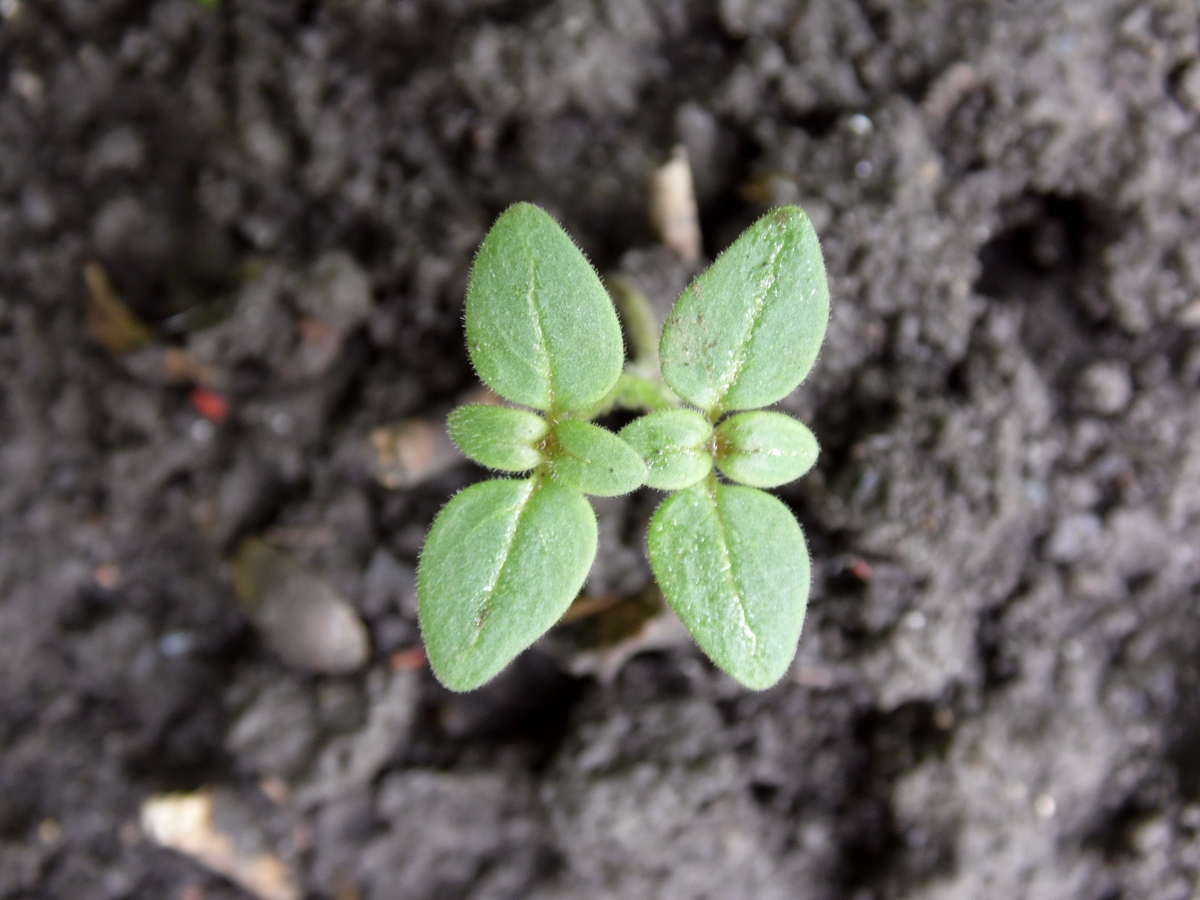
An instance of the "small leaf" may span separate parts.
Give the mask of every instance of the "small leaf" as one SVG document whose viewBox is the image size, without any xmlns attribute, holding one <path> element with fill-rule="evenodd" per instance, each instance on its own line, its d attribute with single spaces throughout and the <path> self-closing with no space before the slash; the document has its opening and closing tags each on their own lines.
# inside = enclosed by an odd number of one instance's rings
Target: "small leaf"
<svg viewBox="0 0 1200 900">
<path fill-rule="evenodd" d="M 773 404 L 791 392 L 811 370 L 824 336 L 829 312 L 829 293 L 818 239 L 810 220 L 798 206 L 775 208 L 751 227 L 687 288 L 675 305 L 663 329 L 660 351 L 664 379 L 680 396 L 708 412 L 751 409 Z"/>
<path fill-rule="evenodd" d="M 551 452 L 550 468 L 555 478 L 562 483 L 596 496 L 615 496 L 628 493 L 645 483 L 646 468 L 637 452 L 616 435 L 596 425 L 575 420 L 566 420 L 555 427 L 557 450 Z"/>
<path fill-rule="evenodd" d="M 543 457 L 538 445 L 549 433 L 550 427 L 544 418 L 526 410 L 479 404 L 458 407 L 448 416 L 447 425 L 451 436 L 466 456 L 479 464 L 499 471 L 514 472 L 528 471 L 539 465 Z"/>
<path fill-rule="evenodd" d="M 453 691 L 468 691 L 485 683 L 549 629 L 562 616 L 582 586 L 596 553 L 597 520 L 586 498 L 577 491 L 541 477 L 522 480 L 490 480 L 472 486 L 456 495 L 438 515 L 426 541 L 418 567 L 418 601 L 421 626 L 431 666 L 438 680 Z"/>
<path fill-rule="evenodd" d="M 546 212 L 528 203 L 518 203 L 502 214 L 489 232 L 480 249 L 471 274 L 466 301 L 466 330 L 470 355 L 481 379 L 500 395 L 516 403 L 547 411 L 584 409 L 600 401 L 615 385 L 625 359 L 620 327 L 611 301 L 594 269 L 564 230 Z"/>
<path fill-rule="evenodd" d="M 711 471 L 712 455 L 707 444 L 713 433 L 712 425 L 701 415 L 690 408 L 657 412 L 638 418 L 622 429 L 619 436 L 639 453 L 649 471 L 645 484 L 655 489 L 673 491 L 689 487 L 703 479 Z"/>
<path fill-rule="evenodd" d="M 777 499 L 754 488 L 720 484 L 710 480 L 672 495 L 660 506 L 651 523 L 649 546 L 652 568 L 665 596 L 706 654 L 722 669 L 747 688 L 759 690 L 773 685 L 786 673 L 796 650 L 807 605 L 810 574 L 809 557 L 800 527 L 786 507 Z"/>
<path fill-rule="evenodd" d="M 795 480 L 810 470 L 817 460 L 819 448 L 815 437 L 809 428 L 790 416 L 778 412 L 754 411 L 730 416 L 717 427 L 717 465 L 721 472 L 734 481 L 760 488 L 776 487 Z"/>
</svg>

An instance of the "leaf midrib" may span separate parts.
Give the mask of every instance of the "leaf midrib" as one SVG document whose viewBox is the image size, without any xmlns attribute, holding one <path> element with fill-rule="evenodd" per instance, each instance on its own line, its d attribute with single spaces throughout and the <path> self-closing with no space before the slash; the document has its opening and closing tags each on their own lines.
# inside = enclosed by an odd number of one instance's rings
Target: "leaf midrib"
<svg viewBox="0 0 1200 900">
<path fill-rule="evenodd" d="M 552 412 L 557 406 L 551 350 L 546 339 L 541 309 L 538 300 L 539 294 L 538 271 L 535 253 L 526 233 L 522 238 L 530 268 L 530 286 L 527 298 L 533 312 L 533 320 L 541 353 L 542 368 L 547 387 L 547 405 Z"/>
<path fill-rule="evenodd" d="M 481 638 L 487 618 L 490 613 L 496 589 L 508 565 L 513 546 L 523 518 L 541 486 L 540 481 L 533 484 L 522 503 L 513 520 L 513 524 L 506 535 L 500 565 L 496 567 L 495 573 L 490 582 L 482 591 L 482 603 L 475 617 L 474 630 L 470 643 L 470 647 L 475 647 Z M 486 518 L 478 524 L 485 524 Z"/>
<path fill-rule="evenodd" d="M 718 486 L 713 480 L 707 487 L 706 493 L 713 510 L 719 533 L 721 550 L 728 567 L 724 569 L 739 616 L 741 629 L 750 639 L 750 653 L 752 657 L 757 653 L 758 637 L 748 623 L 747 613 L 743 600 L 740 587 L 734 574 L 732 556 L 729 549 L 728 532 L 716 494 Z"/>
<path fill-rule="evenodd" d="M 774 245 L 768 264 L 772 271 L 767 284 L 759 291 L 755 293 L 755 303 L 749 327 L 744 338 L 741 342 L 729 377 L 725 379 L 720 389 L 718 397 L 713 404 L 712 409 L 719 409 L 723 404 L 728 394 L 734 387 L 745 365 L 748 348 L 760 324 L 762 312 L 766 305 L 766 297 L 779 280 L 779 259 L 787 242 L 788 235 L 785 230 L 780 241 Z"/>
</svg>

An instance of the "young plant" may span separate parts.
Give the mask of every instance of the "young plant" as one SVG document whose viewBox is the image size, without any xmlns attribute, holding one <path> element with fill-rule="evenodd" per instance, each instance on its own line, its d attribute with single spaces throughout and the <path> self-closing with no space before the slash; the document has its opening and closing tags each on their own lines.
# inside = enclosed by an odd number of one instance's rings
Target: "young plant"
<svg viewBox="0 0 1200 900">
<path fill-rule="evenodd" d="M 487 480 L 458 493 L 438 515 L 425 542 L 418 569 L 418 600 L 422 632 L 433 671 L 446 687 L 463 692 L 481 686 L 548 630 L 566 611 L 590 571 L 597 547 L 597 519 L 584 493 L 610 497 L 631 491 L 643 484 L 647 472 L 638 454 L 614 434 L 588 422 L 589 414 L 616 386 L 625 360 L 621 332 L 612 302 L 591 265 L 560 226 L 540 208 L 522 202 L 506 210 L 486 236 L 471 272 L 466 303 L 466 332 L 470 357 L 481 379 L 500 397 L 533 410 L 469 404 L 452 412 L 448 423 L 451 436 L 469 458 L 500 472 L 533 472 L 524 478 Z"/>
<path fill-rule="evenodd" d="M 810 562 L 802 531 L 784 504 L 761 489 L 783 485 L 806 473 L 817 460 L 818 442 L 807 427 L 783 413 L 760 411 L 793 391 L 812 368 L 825 333 L 829 310 L 828 288 L 818 240 L 810 220 L 799 207 L 781 207 L 761 218 L 683 292 L 664 325 L 659 350 L 664 381 L 693 407 L 652 413 L 629 424 L 620 433 L 646 460 L 648 486 L 672 492 L 653 515 L 649 536 L 650 563 L 665 597 L 711 660 L 742 684 L 756 690 L 771 686 L 784 675 L 795 653 L 805 613 L 810 582 Z M 721 482 L 718 471 L 734 484 Z"/>
<path fill-rule="evenodd" d="M 461 492 L 438 515 L 427 539 L 417 575 L 421 626 L 434 673 L 451 690 L 469 690 L 487 681 L 558 621 L 582 586 L 596 551 L 596 519 L 584 494 L 618 495 L 645 484 L 671 493 L 652 518 L 649 541 L 650 562 L 664 595 L 711 660 L 748 688 L 764 689 L 782 678 L 796 650 L 809 592 L 809 558 L 800 527 L 782 502 L 759 489 L 783 485 L 811 469 L 819 449 L 808 428 L 782 413 L 761 411 L 791 392 L 812 368 L 825 331 L 830 303 L 820 248 L 811 222 L 799 207 L 777 208 L 753 225 L 678 300 L 663 329 L 658 354 L 665 384 L 645 372 L 645 359 L 624 369 L 620 330 L 609 296 L 581 252 L 550 217 L 530 204 L 517 204 L 503 214 L 484 240 L 470 278 L 465 316 L 469 353 L 481 378 L 501 397 L 534 410 L 481 406 L 461 407 L 449 417 L 450 434 L 469 457 L 494 470 L 533 473 L 522 479 L 484 481 Z M 614 435 L 589 421 L 615 407 L 650 412 Z"/>
</svg>

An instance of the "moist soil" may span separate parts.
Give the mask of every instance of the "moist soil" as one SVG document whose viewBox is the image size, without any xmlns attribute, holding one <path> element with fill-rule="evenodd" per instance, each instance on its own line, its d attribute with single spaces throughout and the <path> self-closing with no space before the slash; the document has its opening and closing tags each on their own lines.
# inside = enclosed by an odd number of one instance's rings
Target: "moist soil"
<svg viewBox="0 0 1200 900">
<path fill-rule="evenodd" d="M 145 836 L 138 810 L 155 793 L 214 789 L 236 813 L 221 827 L 284 860 L 308 898 L 389 898 L 1000 898 L 1186 900 L 1200 895 L 1200 13 L 1194 0 L 293 0 L 3 0 L 0 36 L 0 898 L 248 898 L 241 888 Z M 387 488 L 370 468 L 370 430 L 414 416 L 435 421 L 476 384 L 460 329 L 471 254 L 506 204 L 530 199 L 558 216 L 605 274 L 622 273 L 663 308 L 694 271 L 660 244 L 648 213 L 650 175 L 682 144 L 690 157 L 709 259 L 773 203 L 801 203 L 821 233 L 834 297 L 829 334 L 816 370 L 781 407 L 810 423 L 823 445 L 817 470 L 779 493 L 805 527 L 814 562 L 814 590 L 793 674 L 763 694 L 741 690 L 686 643 L 646 650 L 594 677 L 538 646 L 486 689 L 453 696 L 421 666 L 411 577 L 425 529 L 447 497 L 484 474 L 461 464 L 407 486 Z M 356 673 L 323 676 L 284 662 L 238 605 L 229 562 L 246 537 L 268 540 L 348 599 L 366 624 L 372 656 Z M 597 503 L 603 537 L 588 591 L 637 594 L 648 582 L 644 535 L 656 494 Z M 88 315 L 88 264 L 150 329 L 149 347 L 123 354 Z M 169 350 L 209 368 L 164 376 Z"/>
</svg>

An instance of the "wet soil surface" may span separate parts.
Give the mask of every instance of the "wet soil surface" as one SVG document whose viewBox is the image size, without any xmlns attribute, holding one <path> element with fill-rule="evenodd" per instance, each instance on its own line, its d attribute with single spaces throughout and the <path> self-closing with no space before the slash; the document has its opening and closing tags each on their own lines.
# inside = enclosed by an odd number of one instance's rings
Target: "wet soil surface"
<svg viewBox="0 0 1200 900">
<path fill-rule="evenodd" d="M 146 837 L 138 811 L 150 795 L 211 788 L 226 799 L 229 834 L 281 859 L 305 896 L 336 898 L 1044 898 L 1189 900 L 1200 874 L 1200 11 L 1192 0 L 328 0 L 5 0 L 0 5 L 0 881 L 0 898 L 246 898 L 241 888 Z M 667 305 L 690 273 L 657 239 L 646 212 L 649 176 L 681 143 L 691 158 L 709 258 L 772 203 L 802 203 L 822 234 L 835 299 L 829 337 L 813 376 L 782 406 L 811 423 L 824 448 L 817 471 L 780 493 L 805 527 L 814 558 L 815 588 L 793 676 L 761 695 L 741 691 L 686 644 L 639 654 L 609 678 L 572 675 L 560 657 L 536 648 L 484 691 L 449 695 L 420 664 L 410 576 L 426 527 L 448 495 L 482 474 L 460 464 L 411 486 L 385 487 L 368 464 L 371 429 L 413 416 L 435 420 L 475 384 L 461 338 L 461 305 L 472 252 L 498 211 L 526 199 L 555 213 L 605 273 L 622 272 Z M 371 659 L 350 674 L 316 674 L 282 660 L 238 602 L 229 562 L 245 537 L 262 537 L 355 606 L 370 635 Z M 647 582 L 643 535 L 655 496 L 598 503 L 603 541 L 590 590 L 636 592 Z M 151 330 L 147 347 L 114 356 L 89 318 L 88 264 Z M 163 358 L 201 367 L 172 374 Z"/>
</svg>

